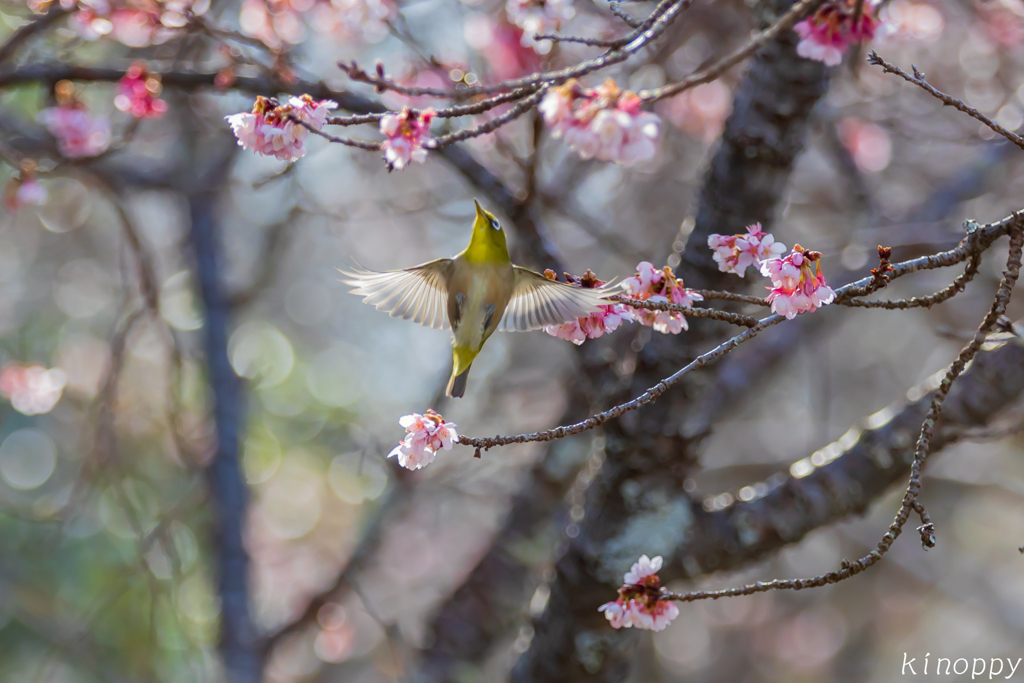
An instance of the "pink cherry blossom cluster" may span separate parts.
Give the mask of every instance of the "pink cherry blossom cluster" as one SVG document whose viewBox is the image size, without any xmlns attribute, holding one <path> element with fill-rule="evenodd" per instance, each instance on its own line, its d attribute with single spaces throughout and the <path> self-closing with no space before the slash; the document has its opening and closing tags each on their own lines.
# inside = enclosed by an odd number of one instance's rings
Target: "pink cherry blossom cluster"
<svg viewBox="0 0 1024 683">
<path fill-rule="evenodd" d="M 300 97 L 291 97 L 287 105 L 282 105 L 275 99 L 258 96 L 251 113 L 239 113 L 225 117 L 231 126 L 240 146 L 266 156 L 272 156 L 285 161 L 294 161 L 306 155 L 304 142 L 309 132 L 303 125 L 295 122 L 293 118 L 306 123 L 317 130 L 322 129 L 331 110 L 337 108 L 337 104 L 329 100 L 315 101 L 308 94 Z"/>
<path fill-rule="evenodd" d="M 44 414 L 51 411 L 59 401 L 67 381 L 67 374 L 60 368 L 47 369 L 40 365 L 24 365 L 17 363 L 7 363 L 0 370 L 0 395 L 11 402 L 13 408 L 24 415 Z"/>
<path fill-rule="evenodd" d="M 663 560 L 660 556 L 650 559 L 647 555 L 643 555 L 624 576 L 624 584 L 619 590 L 619 596 L 616 601 L 603 604 L 599 609 L 616 629 L 634 627 L 647 630 L 658 631 L 665 629 L 679 614 L 678 607 L 670 601 L 662 599 L 662 590 L 657 572 L 662 568 Z"/>
<path fill-rule="evenodd" d="M 714 250 L 714 259 L 718 264 L 720 272 L 731 273 L 744 277 L 746 269 L 751 266 L 759 266 L 764 259 L 776 258 L 786 250 L 785 245 L 776 241 L 772 235 L 763 231 L 760 222 L 746 227 L 747 233 L 728 236 L 713 234 L 708 237 L 708 246 Z"/>
<path fill-rule="evenodd" d="M 620 89 L 612 79 L 593 89 L 583 88 L 579 82 L 573 79 L 546 93 L 538 108 L 555 138 L 564 138 L 567 145 L 585 159 L 594 158 L 630 166 L 653 159 L 657 151 L 656 144 L 660 136 L 661 123 L 658 115 L 639 109 L 643 101 L 634 93 Z"/>
<path fill-rule="evenodd" d="M 434 139 L 429 135 L 430 124 L 436 113 L 431 109 L 416 112 L 406 107 L 398 114 L 388 114 L 382 117 L 380 123 L 380 131 L 387 137 L 382 146 L 384 157 L 389 169 L 402 170 L 412 162 L 422 163 L 426 160 L 427 149 Z"/>
<path fill-rule="evenodd" d="M 794 25 L 793 29 L 798 33 L 801 39 L 797 46 L 797 52 L 801 57 L 822 62 L 829 66 L 835 66 L 841 63 L 843 55 L 850 45 L 869 41 L 874 37 L 878 24 L 872 0 L 866 0 L 861 4 L 861 16 L 855 21 L 856 0 L 830 0 L 810 17 Z"/>
<path fill-rule="evenodd" d="M 559 30 L 563 23 L 575 17 L 575 10 L 571 0 L 506 0 L 506 13 L 510 21 L 523 30 L 521 39 L 523 47 L 532 47 L 538 54 L 547 54 L 551 49 L 553 43 L 549 40 L 535 41 L 535 35 L 550 34 Z"/>
<path fill-rule="evenodd" d="M 406 438 L 388 454 L 388 458 L 395 456 L 401 466 L 411 470 L 419 469 L 432 463 L 440 449 L 450 450 L 453 444 L 458 442 L 459 438 L 455 428 L 456 423 L 446 422 L 442 416 L 433 410 L 429 410 L 423 415 L 415 413 L 401 417 L 399 423 L 407 432 Z"/>
<path fill-rule="evenodd" d="M 38 114 L 38 119 L 56 139 L 61 154 L 68 158 L 80 158 L 97 156 L 109 147 L 111 140 L 110 122 L 105 118 L 91 114 L 84 103 L 77 97 L 73 84 L 68 81 L 59 81 L 54 88 L 58 106 L 45 109 Z"/>
<path fill-rule="evenodd" d="M 675 277 L 670 266 L 658 270 L 650 263 L 645 261 L 638 264 L 636 275 L 625 279 L 626 296 L 655 303 L 676 303 L 690 308 L 695 302 L 704 300 L 701 295 L 684 287 L 682 280 Z M 668 334 L 677 334 L 689 328 L 682 311 L 658 311 L 643 309 L 632 309 L 635 321 L 647 326 L 651 326 L 656 331 Z"/>
<path fill-rule="evenodd" d="M 803 249 L 800 245 L 795 245 L 791 253 L 787 257 L 766 260 L 761 265 L 761 274 L 772 279 L 772 287 L 767 299 L 771 304 L 772 312 L 792 320 L 798 313 L 815 311 L 820 307 L 831 303 L 835 297 L 835 293 L 827 284 L 820 267 L 821 253 Z"/>
<path fill-rule="evenodd" d="M 25 206 L 32 205 L 42 205 L 46 200 L 48 195 L 46 189 L 36 180 L 36 162 L 26 159 L 21 162 L 19 174 L 8 181 L 4 191 L 4 205 L 13 213 Z"/>
<path fill-rule="evenodd" d="M 150 74 L 143 63 L 137 62 L 131 65 L 119 82 L 119 92 L 115 99 L 115 106 L 121 111 L 130 113 L 137 118 L 159 118 L 167 111 L 168 107 L 167 103 L 159 98 L 162 86 L 158 74 Z"/>
<path fill-rule="evenodd" d="M 576 345 L 581 345 L 587 338 L 596 339 L 607 333 L 612 333 L 624 322 L 632 322 L 634 318 L 633 309 L 623 304 L 600 306 L 600 311 L 568 323 L 543 328 L 545 332 L 558 338 L 570 341 Z M 594 273 L 588 269 L 581 278 L 565 273 L 567 281 L 574 286 L 589 288 L 601 287 L 605 282 L 598 279 Z M 554 271 L 546 270 L 544 274 L 550 279 L 557 280 L 557 276 Z"/>
</svg>

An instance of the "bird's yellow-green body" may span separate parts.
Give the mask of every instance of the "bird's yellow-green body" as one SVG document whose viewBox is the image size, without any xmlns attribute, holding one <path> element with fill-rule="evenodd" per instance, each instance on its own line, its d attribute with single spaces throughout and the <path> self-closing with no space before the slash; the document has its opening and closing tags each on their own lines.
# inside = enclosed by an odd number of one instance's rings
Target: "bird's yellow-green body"
<svg viewBox="0 0 1024 683">
<path fill-rule="evenodd" d="M 496 228 L 497 219 L 477 205 L 477 213 L 469 246 L 452 260 L 451 274 L 448 283 L 448 313 L 453 332 L 453 368 L 447 391 L 448 396 L 463 396 L 470 367 L 486 341 L 496 330 L 513 292 L 515 277 L 513 266 L 508 251 L 504 231 Z"/>
<path fill-rule="evenodd" d="M 565 323 L 589 314 L 610 303 L 605 297 L 614 292 L 607 289 L 582 289 L 548 279 L 539 273 L 511 264 L 505 234 L 496 218 L 477 204 L 472 236 L 467 248 L 451 259 L 438 259 L 406 270 L 381 272 L 365 271 L 347 273 L 347 283 L 357 287 L 352 292 L 365 296 L 363 300 L 395 317 L 412 320 L 434 328 L 443 328 L 447 322 L 453 330 L 453 368 L 446 395 L 463 397 L 470 368 L 487 339 L 497 330 L 526 331 Z"/>
</svg>

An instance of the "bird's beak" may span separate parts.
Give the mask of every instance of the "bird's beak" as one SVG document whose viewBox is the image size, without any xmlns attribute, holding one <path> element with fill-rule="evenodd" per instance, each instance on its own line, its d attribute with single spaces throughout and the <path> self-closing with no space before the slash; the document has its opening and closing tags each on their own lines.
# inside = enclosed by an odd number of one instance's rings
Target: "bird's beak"
<svg viewBox="0 0 1024 683">
<path fill-rule="evenodd" d="M 478 200 L 474 199 L 476 210 L 477 219 L 485 222 L 483 223 L 487 223 L 488 221 L 483 209 L 480 204 Z"/>
</svg>

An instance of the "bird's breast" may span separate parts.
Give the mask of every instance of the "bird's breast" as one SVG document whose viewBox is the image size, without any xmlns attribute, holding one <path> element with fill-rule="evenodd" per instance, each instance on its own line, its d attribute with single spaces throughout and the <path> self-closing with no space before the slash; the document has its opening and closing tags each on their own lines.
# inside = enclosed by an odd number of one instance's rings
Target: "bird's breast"
<svg viewBox="0 0 1024 683">
<path fill-rule="evenodd" d="M 458 318 L 458 324 L 454 326 L 455 337 L 457 345 L 466 345 L 478 350 L 484 342 L 496 329 L 511 296 L 514 277 L 511 264 L 492 263 L 484 264 L 463 262 L 456 267 L 449 296 L 453 298 L 463 294 L 463 302 Z"/>
</svg>

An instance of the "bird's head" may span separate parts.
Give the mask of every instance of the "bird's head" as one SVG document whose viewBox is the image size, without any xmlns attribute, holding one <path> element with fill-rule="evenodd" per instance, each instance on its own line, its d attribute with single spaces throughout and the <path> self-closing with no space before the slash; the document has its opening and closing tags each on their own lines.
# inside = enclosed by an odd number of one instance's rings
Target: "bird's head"
<svg viewBox="0 0 1024 683">
<path fill-rule="evenodd" d="M 505 233 L 498 219 L 491 213 L 483 209 L 479 202 L 475 200 L 476 212 L 470 249 L 488 253 L 488 260 L 508 260 L 506 237 Z"/>
</svg>

